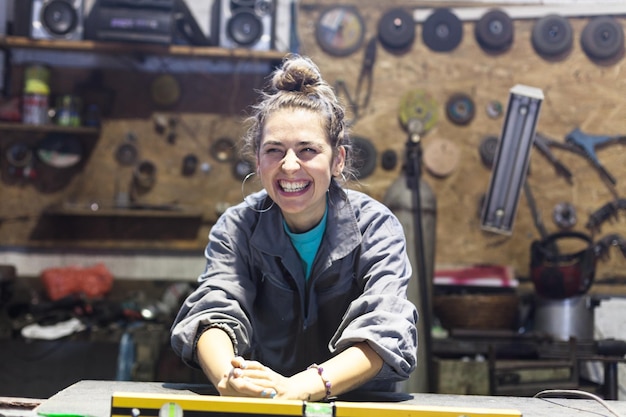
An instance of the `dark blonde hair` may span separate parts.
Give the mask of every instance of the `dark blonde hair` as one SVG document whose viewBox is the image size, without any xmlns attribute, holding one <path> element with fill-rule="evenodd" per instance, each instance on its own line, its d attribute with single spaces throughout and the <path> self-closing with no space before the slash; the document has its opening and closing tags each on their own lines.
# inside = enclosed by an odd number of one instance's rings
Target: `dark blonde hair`
<svg viewBox="0 0 626 417">
<path fill-rule="evenodd" d="M 260 147 L 264 125 L 268 117 L 276 111 L 284 109 L 306 109 L 321 115 L 324 122 L 323 126 L 333 149 L 333 155 L 337 154 L 339 148 L 343 146 L 346 150 L 346 155 L 350 154 L 350 141 L 346 125 L 344 110 L 331 86 L 322 78 L 320 70 L 314 62 L 309 58 L 295 54 L 285 56 L 281 66 L 271 74 L 269 87 L 261 95 L 259 102 L 252 107 L 252 115 L 248 118 L 249 128 L 243 138 L 242 154 L 246 159 L 255 161 Z M 347 156 L 343 175 L 352 174 L 351 165 Z"/>
</svg>

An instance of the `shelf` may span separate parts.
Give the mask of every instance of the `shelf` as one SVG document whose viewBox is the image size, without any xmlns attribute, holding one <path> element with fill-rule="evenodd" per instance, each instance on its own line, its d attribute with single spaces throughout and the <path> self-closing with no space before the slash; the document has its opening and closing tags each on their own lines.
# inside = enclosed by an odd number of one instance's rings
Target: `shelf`
<svg viewBox="0 0 626 417">
<path fill-rule="evenodd" d="M 91 41 L 43 40 L 9 36 L 0 38 L 0 47 L 11 48 L 56 50 L 92 52 L 98 53 L 133 54 L 141 53 L 143 54 L 213 58 L 261 60 L 281 60 L 286 53 L 274 50 L 268 51 L 259 51 L 243 48 L 231 49 L 215 47 L 202 47 L 182 45 L 163 45 L 139 43 L 105 42 Z"/>
<path fill-rule="evenodd" d="M 139 217 L 178 218 L 183 219 L 185 218 L 201 220 L 203 216 L 202 212 L 178 205 L 162 205 L 132 204 L 127 207 L 103 206 L 93 204 L 63 204 L 61 205 L 53 205 L 44 210 L 44 214 L 49 216 L 112 217 L 130 217 L 134 218 Z"/>
<path fill-rule="evenodd" d="M 53 124 L 38 125 L 34 125 L 19 123 L 14 123 L 0 122 L 0 132 L 17 132 L 40 133 L 46 134 L 47 133 L 63 133 L 84 136 L 95 136 L 100 134 L 100 128 L 94 127 L 73 127 L 61 126 Z"/>
</svg>

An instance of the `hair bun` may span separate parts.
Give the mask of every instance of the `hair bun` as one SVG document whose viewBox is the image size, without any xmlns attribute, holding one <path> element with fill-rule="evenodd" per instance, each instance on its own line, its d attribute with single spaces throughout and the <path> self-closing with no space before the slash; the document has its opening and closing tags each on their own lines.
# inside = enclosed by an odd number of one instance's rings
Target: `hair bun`
<svg viewBox="0 0 626 417">
<path fill-rule="evenodd" d="M 322 80 L 321 74 L 318 67 L 309 59 L 299 56 L 288 58 L 284 61 L 282 68 L 275 73 L 272 82 L 273 87 L 277 90 L 310 93 L 314 91 L 315 86 L 319 84 Z"/>
</svg>

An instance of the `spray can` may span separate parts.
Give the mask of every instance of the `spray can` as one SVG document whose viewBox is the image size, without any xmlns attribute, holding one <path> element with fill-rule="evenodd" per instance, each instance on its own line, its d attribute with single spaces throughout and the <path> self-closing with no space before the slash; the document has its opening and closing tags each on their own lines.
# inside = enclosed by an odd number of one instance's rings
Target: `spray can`
<svg viewBox="0 0 626 417">
<path fill-rule="evenodd" d="M 40 125 L 49 123 L 49 115 L 48 117 L 50 89 L 49 87 L 50 71 L 46 66 L 39 64 L 34 64 L 27 67 L 24 74 L 24 86 L 22 102 L 23 112 L 21 121 L 25 124 Z"/>
</svg>

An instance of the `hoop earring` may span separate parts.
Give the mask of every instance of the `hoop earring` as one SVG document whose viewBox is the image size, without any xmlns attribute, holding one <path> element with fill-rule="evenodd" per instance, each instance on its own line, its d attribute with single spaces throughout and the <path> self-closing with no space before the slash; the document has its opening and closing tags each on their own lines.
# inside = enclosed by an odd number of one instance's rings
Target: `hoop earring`
<svg viewBox="0 0 626 417">
<path fill-rule="evenodd" d="M 274 205 L 275 203 L 272 199 L 272 203 L 269 207 L 260 210 L 253 207 L 253 205 L 248 202 L 247 197 L 245 193 L 245 185 L 246 181 L 254 175 L 255 175 L 255 172 L 250 172 L 243 179 L 241 188 L 243 200 L 249 208 L 258 213 L 263 213 L 269 211 Z"/>
</svg>

